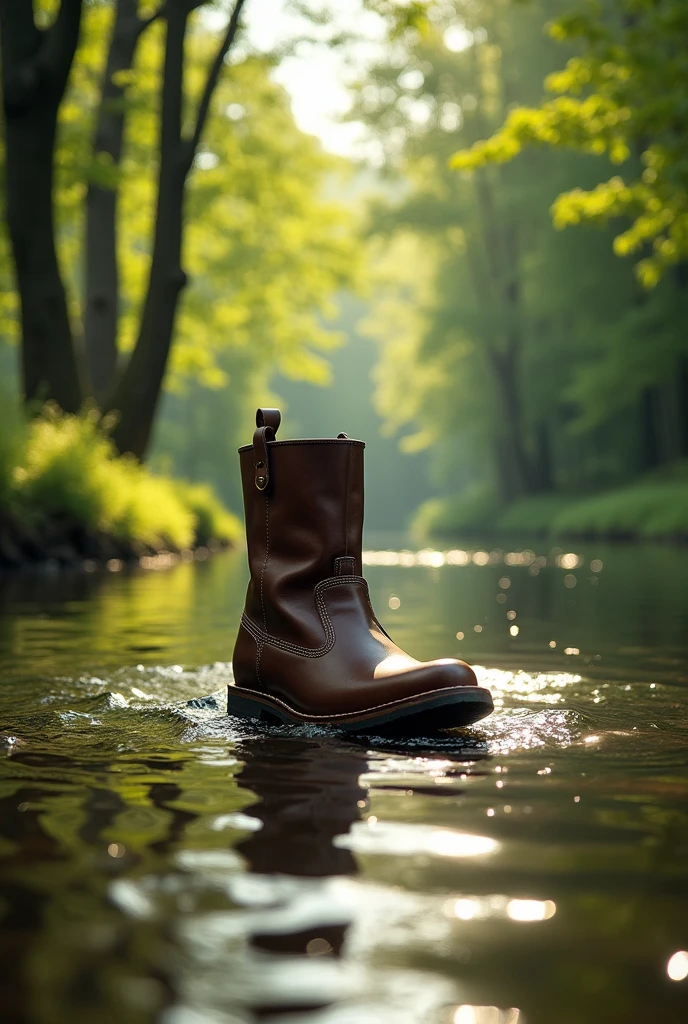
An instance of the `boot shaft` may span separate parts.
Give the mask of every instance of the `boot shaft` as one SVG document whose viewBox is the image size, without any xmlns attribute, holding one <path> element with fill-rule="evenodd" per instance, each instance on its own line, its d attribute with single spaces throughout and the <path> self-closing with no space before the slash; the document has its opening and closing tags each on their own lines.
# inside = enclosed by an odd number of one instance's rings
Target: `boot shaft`
<svg viewBox="0 0 688 1024">
<path fill-rule="evenodd" d="M 246 614 L 271 635 L 296 644 L 315 646 L 322 642 L 322 626 L 312 597 L 317 583 L 334 576 L 360 576 L 362 572 L 363 484 L 363 443 L 341 435 L 335 439 L 273 440 L 280 420 L 276 410 L 259 410 L 254 443 L 239 450 L 246 524 L 250 578 L 246 603 Z"/>
</svg>

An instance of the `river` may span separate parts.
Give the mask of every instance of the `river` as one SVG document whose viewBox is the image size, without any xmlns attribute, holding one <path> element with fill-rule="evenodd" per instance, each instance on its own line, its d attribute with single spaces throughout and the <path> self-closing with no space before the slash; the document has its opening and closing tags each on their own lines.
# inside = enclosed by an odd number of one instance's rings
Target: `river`
<svg viewBox="0 0 688 1024">
<path fill-rule="evenodd" d="M 406 551 L 388 539 L 369 537 L 366 571 L 377 613 L 396 641 L 418 657 L 461 656 L 472 662 L 497 699 L 494 716 L 463 732 L 412 741 L 349 737 L 240 723 L 225 716 L 223 702 L 246 577 L 241 550 L 158 571 L 48 573 L 0 579 L 0 934 L 3 1024 L 245 1024 L 642 1024 L 688 1020 L 688 549 L 577 543 L 571 548 L 457 545 L 449 551 Z"/>
</svg>

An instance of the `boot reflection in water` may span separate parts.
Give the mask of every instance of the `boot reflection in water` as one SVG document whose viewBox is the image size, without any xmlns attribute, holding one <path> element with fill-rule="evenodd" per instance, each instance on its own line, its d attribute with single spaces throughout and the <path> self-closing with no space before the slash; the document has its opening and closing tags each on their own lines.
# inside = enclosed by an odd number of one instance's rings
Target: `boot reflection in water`
<svg viewBox="0 0 688 1024">
<path fill-rule="evenodd" d="M 228 686 L 228 714 L 279 722 L 333 726 L 345 730 L 399 730 L 417 734 L 473 723 L 493 711 L 492 695 L 478 683 L 470 666 L 453 658 L 419 663 L 395 645 L 375 616 L 362 570 L 363 472 L 363 443 L 341 434 L 335 439 L 275 440 L 281 417 L 277 409 L 258 409 L 253 443 L 239 449 L 247 534 L 250 583 L 233 657 L 235 685 Z"/>
<path fill-rule="evenodd" d="M 366 749 L 336 747 L 317 740 L 268 738 L 246 745 L 237 752 L 246 761 L 236 780 L 240 786 L 254 793 L 258 801 L 242 812 L 263 824 L 237 846 L 251 872 L 259 875 L 288 876 L 305 879 L 323 879 L 356 874 L 358 865 L 350 851 L 334 846 L 335 837 L 347 834 L 353 821 L 359 820 L 366 795 L 358 780 L 367 767 Z M 332 903 L 325 882 L 316 902 L 311 884 L 293 886 L 273 907 L 273 920 L 268 910 L 261 914 L 262 927 L 249 937 L 254 950 L 277 957 L 273 962 L 278 966 L 283 957 L 312 958 L 310 978 L 286 999 L 281 973 L 275 976 L 274 991 L 270 991 L 270 971 L 261 966 L 264 983 L 264 1004 L 251 1007 L 260 1016 L 279 1012 L 315 1010 L 329 1005 L 341 995 L 332 989 L 330 971 L 324 977 L 316 960 L 339 958 L 351 917 L 346 908 Z"/>
</svg>

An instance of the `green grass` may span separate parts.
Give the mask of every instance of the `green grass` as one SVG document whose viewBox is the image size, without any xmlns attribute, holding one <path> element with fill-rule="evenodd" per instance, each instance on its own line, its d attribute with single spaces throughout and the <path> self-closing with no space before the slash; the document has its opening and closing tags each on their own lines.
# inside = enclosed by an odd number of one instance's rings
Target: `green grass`
<svg viewBox="0 0 688 1024">
<path fill-rule="evenodd" d="M 556 495 L 543 495 L 522 500 L 499 511 L 487 493 L 474 491 L 462 496 L 434 500 L 421 505 L 412 525 L 421 537 L 444 536 L 479 533 L 549 537 L 553 538 L 571 536 L 617 539 L 659 539 L 688 540 L 688 481 L 683 467 L 679 466 L 675 471 L 668 467 L 665 472 L 652 474 L 626 487 L 584 498 Z"/>
<path fill-rule="evenodd" d="M 48 405 L 41 415 L 25 424 L 19 418 L 10 431 L 5 429 L 6 412 L 0 428 L 0 508 L 36 522 L 48 519 L 64 519 L 92 532 L 99 531 L 127 544 L 142 545 L 158 550 L 165 548 L 181 550 L 214 540 L 235 543 L 241 535 L 240 521 L 226 510 L 207 486 L 186 484 L 153 474 L 131 457 L 117 455 L 111 440 L 101 429 L 95 411 L 76 416 L 65 415 Z"/>
</svg>

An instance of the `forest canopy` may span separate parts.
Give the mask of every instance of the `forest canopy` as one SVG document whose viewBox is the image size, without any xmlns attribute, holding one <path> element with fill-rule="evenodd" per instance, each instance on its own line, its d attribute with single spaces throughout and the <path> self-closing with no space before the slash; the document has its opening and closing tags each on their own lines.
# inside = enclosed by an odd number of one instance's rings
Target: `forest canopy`
<svg viewBox="0 0 688 1024">
<path fill-rule="evenodd" d="M 453 504 L 455 525 L 486 522 L 505 504 L 539 495 L 573 496 L 616 486 L 688 455 L 688 337 L 684 328 L 688 311 L 684 242 L 688 147 L 685 119 L 687 22 L 681 4 L 609 0 L 572 13 L 571 3 L 447 0 L 407 5 L 372 3 L 389 21 L 389 49 L 360 86 L 352 116 L 363 119 L 380 144 L 387 176 L 401 184 L 398 201 L 377 203 L 369 225 L 379 257 L 380 293 L 368 323 L 381 348 L 377 394 L 380 411 L 402 432 L 407 449 L 430 448 L 440 489 L 461 495 Z M 640 255 L 637 278 L 631 260 L 619 257 Z"/>
</svg>

